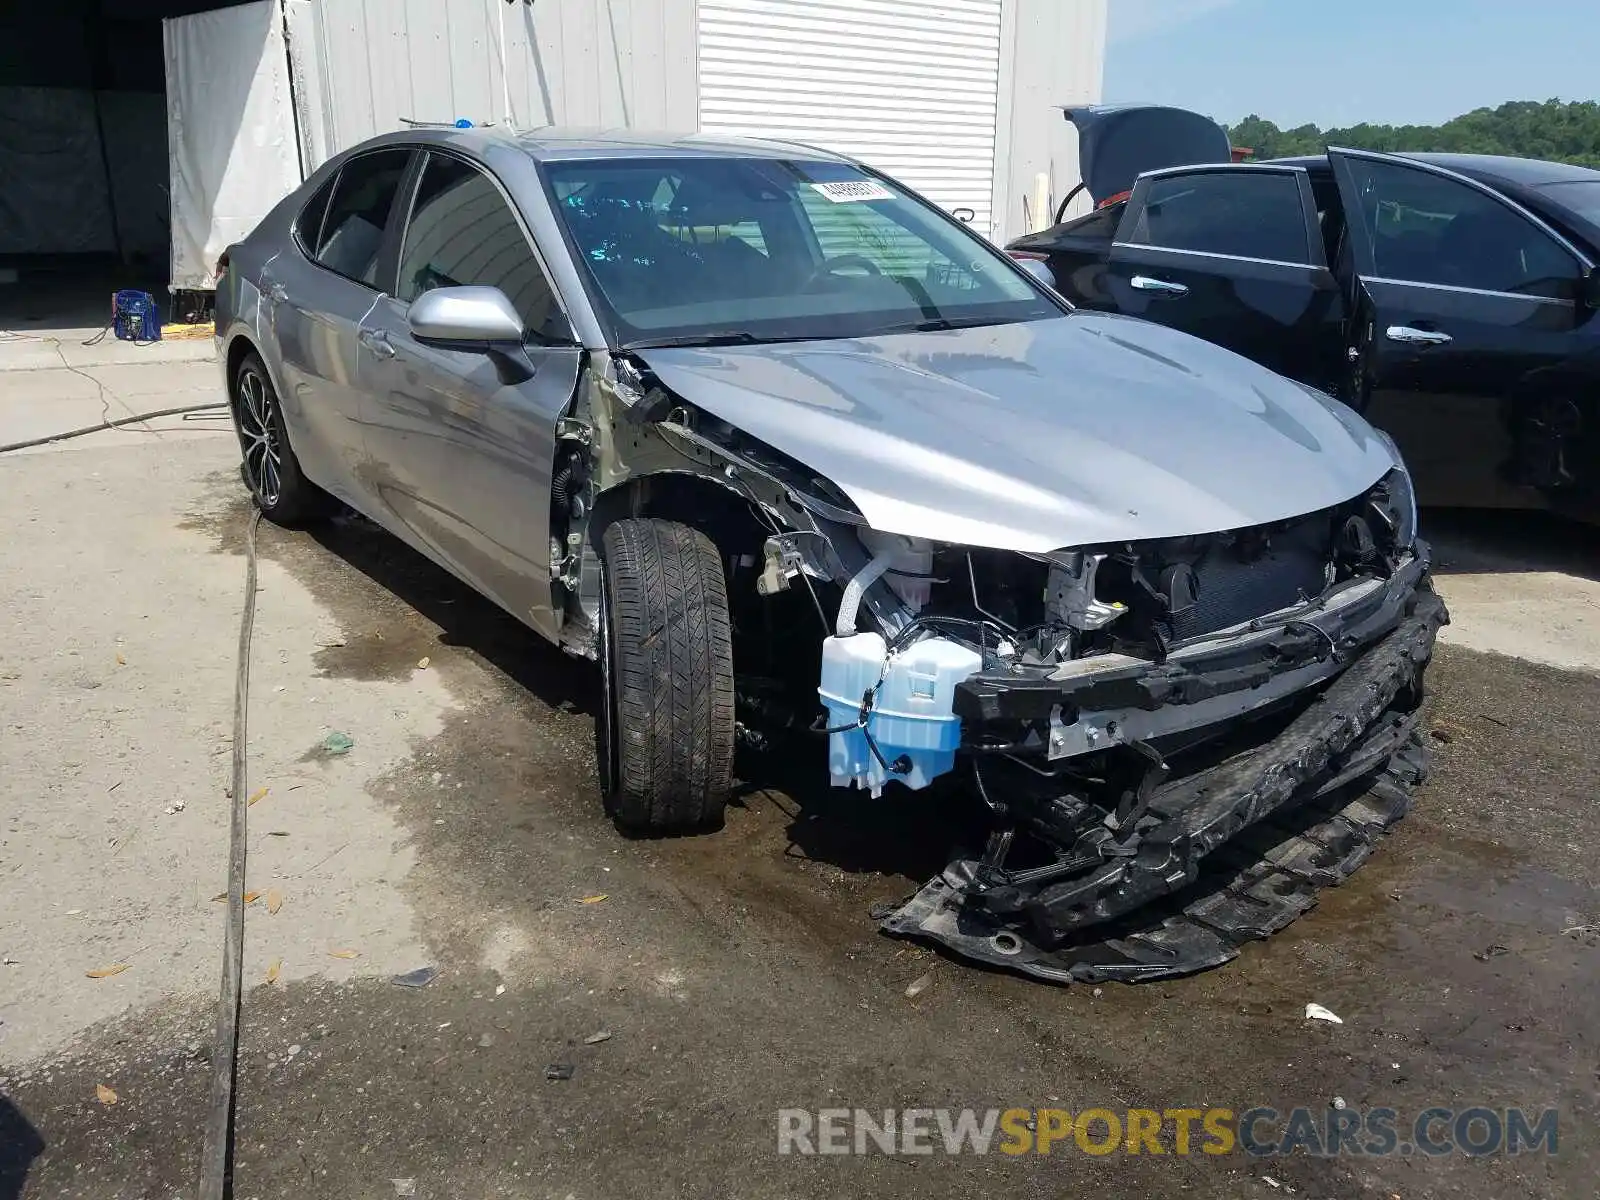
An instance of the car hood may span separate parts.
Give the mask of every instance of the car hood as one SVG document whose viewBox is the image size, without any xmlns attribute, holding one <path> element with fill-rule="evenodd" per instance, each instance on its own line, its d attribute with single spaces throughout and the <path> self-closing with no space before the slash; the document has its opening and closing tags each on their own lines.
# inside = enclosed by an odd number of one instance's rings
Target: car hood
<svg viewBox="0 0 1600 1200">
<path fill-rule="evenodd" d="M 758 346 L 653 349 L 636 352 L 662 383 L 680 397 L 802 463 L 840 488 L 874 529 L 947 542 L 1037 553 L 1074 546 L 1205 533 L 1287 519 L 1348 500 L 1373 484 L 1397 462 L 1390 444 L 1347 407 L 1208 342 L 1134 318 L 1080 311 L 1058 318 L 955 330 Z"/>
<path fill-rule="evenodd" d="M 1085 185 L 1096 206 L 1131 189 L 1139 174 L 1167 167 L 1230 162 L 1232 157 L 1229 135 L 1221 125 L 1200 114 L 1178 108 L 1135 104 L 1064 107 L 1063 111 L 1079 132 L 1079 165 Z"/>
</svg>

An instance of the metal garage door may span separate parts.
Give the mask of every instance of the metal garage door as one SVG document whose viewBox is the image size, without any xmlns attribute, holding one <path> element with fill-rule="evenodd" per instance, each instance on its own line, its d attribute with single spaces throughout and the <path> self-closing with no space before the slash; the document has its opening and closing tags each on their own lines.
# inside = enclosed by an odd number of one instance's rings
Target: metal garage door
<svg viewBox="0 0 1600 1200">
<path fill-rule="evenodd" d="M 787 136 L 855 156 L 899 179 L 947 209 L 970 207 L 974 229 L 990 234 L 1002 0 L 738 0 L 698 0 L 699 124 L 707 131 Z"/>
</svg>

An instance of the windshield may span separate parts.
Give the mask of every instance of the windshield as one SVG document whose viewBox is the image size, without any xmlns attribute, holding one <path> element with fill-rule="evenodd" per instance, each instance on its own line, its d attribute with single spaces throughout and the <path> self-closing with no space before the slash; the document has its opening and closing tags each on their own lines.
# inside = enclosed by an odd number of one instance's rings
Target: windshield
<svg viewBox="0 0 1600 1200">
<path fill-rule="evenodd" d="M 1016 272 L 999 252 L 954 221 L 895 187 L 846 164 L 764 159 L 675 158 L 555 161 L 543 165 L 556 213 L 602 317 L 612 323 L 618 344 L 854 337 L 907 329 L 1003 323 L 1062 315 L 1063 309 Z"/>
<path fill-rule="evenodd" d="M 1593 224 L 1600 225 L 1600 181 L 1574 181 L 1547 185 L 1539 190 L 1550 200 L 1566 208 Z"/>
</svg>

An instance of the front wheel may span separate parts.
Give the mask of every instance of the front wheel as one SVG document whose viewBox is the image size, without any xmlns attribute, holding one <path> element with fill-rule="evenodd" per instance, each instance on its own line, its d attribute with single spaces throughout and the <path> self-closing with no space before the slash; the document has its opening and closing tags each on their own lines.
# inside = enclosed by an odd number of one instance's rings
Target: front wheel
<svg viewBox="0 0 1600 1200">
<path fill-rule="evenodd" d="M 688 526 L 664 520 L 629 518 L 610 524 L 603 536 L 600 647 L 604 683 L 598 742 L 600 775 L 609 812 L 623 829 L 652 834 L 687 832 L 719 826 L 732 785 L 735 729 L 731 626 L 721 557 L 711 539 Z"/>
<path fill-rule="evenodd" d="M 291 446 L 278 397 L 262 360 L 253 351 L 243 358 L 234 379 L 233 416 L 242 454 L 241 473 L 263 515 L 279 525 L 298 525 L 327 514 L 332 506 L 330 496 L 305 476 Z"/>
</svg>

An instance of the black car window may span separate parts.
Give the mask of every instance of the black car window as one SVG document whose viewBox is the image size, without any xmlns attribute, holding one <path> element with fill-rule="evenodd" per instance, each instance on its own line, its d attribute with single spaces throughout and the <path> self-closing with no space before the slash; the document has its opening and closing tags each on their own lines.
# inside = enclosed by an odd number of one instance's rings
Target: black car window
<svg viewBox="0 0 1600 1200">
<path fill-rule="evenodd" d="M 1348 160 L 1359 202 L 1361 223 L 1372 247 L 1376 275 L 1386 278 L 1500 292 L 1571 299 L 1575 296 L 1580 270 L 1576 260 L 1543 230 L 1521 214 L 1482 191 L 1456 179 L 1397 164 L 1356 158 Z"/>
<path fill-rule="evenodd" d="M 477 285 L 497 287 L 505 294 L 523 320 L 526 329 L 544 338 L 568 338 L 571 333 L 553 292 L 514 212 L 495 183 L 483 172 L 461 160 L 445 155 L 429 154 L 423 170 L 402 245 L 396 292 L 398 298 L 408 302 L 436 287 Z"/>
<path fill-rule="evenodd" d="M 374 286 L 383 234 L 411 153 L 407 148 L 374 151 L 353 158 L 341 168 L 324 218 L 314 257 L 324 267 L 352 279 Z"/>
<path fill-rule="evenodd" d="M 1140 245 L 1299 264 L 1311 263 L 1304 211 L 1297 177 L 1287 173 L 1227 170 L 1162 177 L 1151 182 L 1145 205 L 1127 241 Z"/>
</svg>

